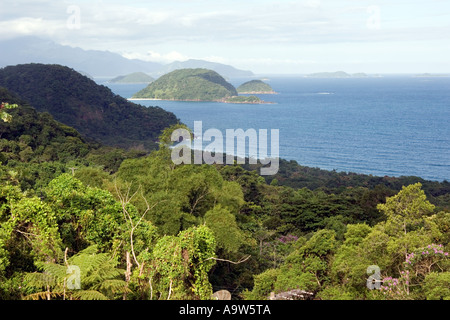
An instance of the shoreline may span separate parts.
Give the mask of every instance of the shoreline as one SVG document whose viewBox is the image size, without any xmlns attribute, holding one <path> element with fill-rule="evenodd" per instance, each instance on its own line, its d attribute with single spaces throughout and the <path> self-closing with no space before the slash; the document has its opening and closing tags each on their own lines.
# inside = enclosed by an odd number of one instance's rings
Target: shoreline
<svg viewBox="0 0 450 320">
<path fill-rule="evenodd" d="M 279 94 L 278 92 L 272 91 L 248 91 L 244 92 L 237 92 L 240 94 Z"/>
<path fill-rule="evenodd" d="M 258 102 L 240 102 L 234 101 L 236 102 L 224 100 L 186 100 L 170 99 L 166 99 L 146 98 L 127 98 L 128 101 L 168 101 L 189 102 L 215 102 L 219 103 L 238 104 L 277 104 L 274 102 L 262 101 L 262 100 Z"/>
</svg>

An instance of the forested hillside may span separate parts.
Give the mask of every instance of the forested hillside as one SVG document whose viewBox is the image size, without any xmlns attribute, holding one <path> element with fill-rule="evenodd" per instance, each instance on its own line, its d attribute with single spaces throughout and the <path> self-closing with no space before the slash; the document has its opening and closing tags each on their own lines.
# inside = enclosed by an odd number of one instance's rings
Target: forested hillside
<svg viewBox="0 0 450 320">
<path fill-rule="evenodd" d="M 177 100 L 204 101 L 216 101 L 238 95 L 236 89 L 221 76 L 217 72 L 207 69 L 198 68 L 194 69 L 184 69 L 176 70 L 162 76 L 134 95 L 133 98 L 149 98 L 154 99 Z"/>
<path fill-rule="evenodd" d="M 260 80 L 252 80 L 242 84 L 236 88 L 237 92 L 243 94 L 255 94 L 259 93 L 270 94 L 275 93 L 271 86 L 268 84 Z"/>
<path fill-rule="evenodd" d="M 412 177 L 392 178 L 339 173 L 303 167 L 293 162 L 281 161 L 279 174 L 266 180 L 248 166 L 176 165 L 171 161 L 170 136 L 172 129 L 185 126 L 180 124 L 165 129 L 159 138 L 159 148 L 149 153 L 112 148 L 87 140 L 76 130 L 56 121 L 48 114 L 38 112 L 22 98 L 2 88 L 0 102 L 18 104 L 17 108 L 5 111 L 12 117 L 6 122 L 0 120 L 0 299 L 105 299 L 124 300 L 211 299 L 214 291 L 227 289 L 234 299 L 269 299 L 270 295 L 298 289 L 308 292 L 313 299 L 450 299 L 450 261 L 449 257 L 450 221 L 448 183 L 431 182 Z"/>
<path fill-rule="evenodd" d="M 84 136 L 98 141 L 106 145 L 133 148 L 154 149 L 159 135 L 163 129 L 179 121 L 174 114 L 157 107 L 145 107 L 130 102 L 123 98 L 112 93 L 110 89 L 104 86 L 98 85 L 92 80 L 69 68 L 58 65 L 31 64 L 11 66 L 0 69 L 0 85 L 15 93 L 28 102 L 38 111 L 50 113 L 57 121 L 76 129 Z"/>
</svg>

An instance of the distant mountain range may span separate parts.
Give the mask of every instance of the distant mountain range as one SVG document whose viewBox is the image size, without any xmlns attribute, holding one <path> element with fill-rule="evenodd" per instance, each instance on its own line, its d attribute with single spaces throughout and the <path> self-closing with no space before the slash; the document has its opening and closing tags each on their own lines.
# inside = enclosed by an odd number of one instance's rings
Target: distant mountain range
<svg viewBox="0 0 450 320">
<path fill-rule="evenodd" d="M 2 50 L 0 57 L 0 67 L 21 64 L 33 63 L 56 64 L 67 66 L 79 72 L 92 77 L 111 77 L 111 78 L 136 72 L 144 72 L 155 78 L 174 70 L 185 68 L 207 68 L 215 71 L 227 78 L 247 76 L 254 75 L 251 71 L 240 70 L 228 65 L 200 60 L 190 60 L 182 62 L 176 62 L 166 65 L 159 63 L 133 59 L 127 59 L 119 54 L 107 51 L 91 50 L 86 50 L 69 46 L 61 45 L 49 40 L 45 40 L 37 37 L 30 36 L 0 41 L 0 46 Z"/>
</svg>

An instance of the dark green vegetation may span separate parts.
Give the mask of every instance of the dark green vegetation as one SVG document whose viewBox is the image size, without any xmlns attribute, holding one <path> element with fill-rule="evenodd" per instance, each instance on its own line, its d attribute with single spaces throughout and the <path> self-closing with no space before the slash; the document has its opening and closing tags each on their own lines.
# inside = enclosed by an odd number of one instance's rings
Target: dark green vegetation
<svg viewBox="0 0 450 320">
<path fill-rule="evenodd" d="M 162 131 L 160 148 L 149 153 L 106 147 L 87 140 L 74 129 L 54 120 L 48 113 L 39 113 L 21 97 L 1 88 L 0 101 L 20 106 L 6 111 L 12 116 L 9 122 L 0 121 L 0 299 L 113 299 L 117 300 L 172 299 L 210 299 L 213 291 L 228 289 L 235 299 L 267 299 L 270 294 L 296 289 L 309 291 L 318 299 L 450 299 L 450 260 L 448 256 L 450 237 L 450 183 L 426 181 L 416 177 L 391 178 L 333 172 L 300 166 L 292 161 L 281 161 L 279 174 L 265 179 L 249 166 L 173 165 L 169 145 L 171 130 L 184 126 L 179 124 Z M 378 289 L 367 289 L 367 278 L 384 281 Z"/>
<path fill-rule="evenodd" d="M 211 70 L 198 68 L 196 69 L 184 69 L 176 70 L 162 76 L 134 95 L 133 98 L 144 98 L 170 100 L 199 101 L 216 101 L 228 98 L 233 96 L 237 96 L 237 92 L 235 88 L 216 72 Z"/>
<path fill-rule="evenodd" d="M 237 96 L 228 98 L 223 102 L 232 103 L 238 103 L 253 104 L 257 104 L 266 103 L 257 97 L 252 95 L 253 96 Z"/>
<path fill-rule="evenodd" d="M 275 93 L 271 86 L 268 84 L 260 80 L 252 80 L 247 82 L 246 82 L 237 87 L 237 89 L 238 93 L 245 94 L 271 94 Z"/>
<path fill-rule="evenodd" d="M 130 83 L 128 84 L 135 83 L 150 83 L 154 81 L 154 78 L 142 72 L 135 72 L 130 74 L 119 76 L 110 80 L 109 82 L 114 83 L 121 83 L 125 84 Z"/>
<path fill-rule="evenodd" d="M 6 67 L 0 70 L 0 85 L 15 93 L 28 102 L 38 111 L 50 113 L 57 121 L 74 128 L 84 136 L 98 141 L 106 145 L 128 148 L 155 148 L 158 137 L 163 129 L 178 122 L 174 114 L 168 112 L 158 107 L 145 107 L 130 102 L 123 98 L 112 93 L 108 87 L 98 85 L 90 79 L 69 68 L 57 65 L 28 64 Z"/>
</svg>

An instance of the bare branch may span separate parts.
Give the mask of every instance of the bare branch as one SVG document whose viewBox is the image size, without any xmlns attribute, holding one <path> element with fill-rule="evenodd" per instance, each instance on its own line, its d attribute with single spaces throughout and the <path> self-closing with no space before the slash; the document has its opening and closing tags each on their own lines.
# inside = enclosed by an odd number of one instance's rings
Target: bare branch
<svg viewBox="0 0 450 320">
<path fill-rule="evenodd" d="M 167 300 L 170 300 L 170 298 L 172 290 L 172 279 L 170 279 L 169 292 Z"/>
<path fill-rule="evenodd" d="M 211 257 L 204 260 L 212 260 L 228 262 L 234 264 L 239 264 L 244 262 L 248 260 L 251 256 L 252 255 L 248 255 L 248 256 L 244 258 L 244 257 L 242 258 L 238 261 L 237 262 L 225 259 L 223 259 L 212 257 Z"/>
</svg>

